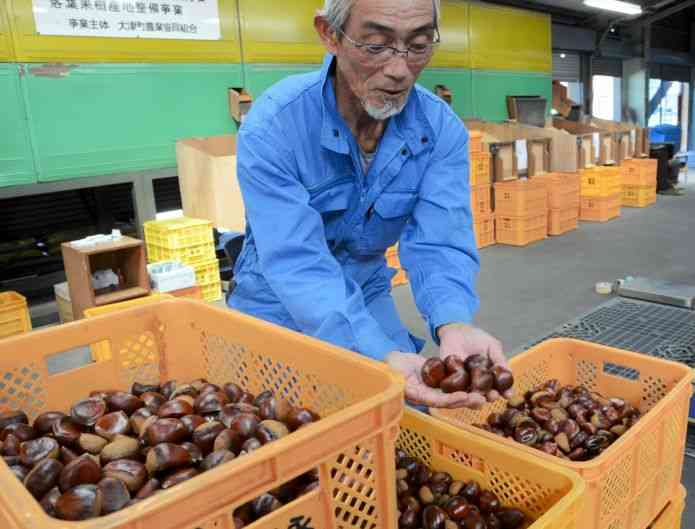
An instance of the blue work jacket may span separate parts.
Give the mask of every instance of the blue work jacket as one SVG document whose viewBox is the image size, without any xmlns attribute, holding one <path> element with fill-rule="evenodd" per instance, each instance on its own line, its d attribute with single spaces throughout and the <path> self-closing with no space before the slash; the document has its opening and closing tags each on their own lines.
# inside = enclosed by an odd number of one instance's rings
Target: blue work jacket
<svg viewBox="0 0 695 529">
<path fill-rule="evenodd" d="M 468 134 L 462 122 L 442 100 L 419 86 L 414 87 L 403 111 L 389 121 L 368 172 L 364 173 L 358 143 L 338 111 L 332 79 L 334 56 L 328 55 L 320 71 L 287 78 L 266 91 L 254 104 L 237 135 L 237 174 L 246 209 L 247 225 L 245 242 L 235 267 L 236 287 L 227 302 L 232 308 L 383 361 L 389 351 L 419 352 L 425 342 L 408 334 L 399 319 L 391 296 L 390 280 L 395 272 L 388 268 L 383 253 L 398 241 L 402 267 L 407 271 L 415 301 L 435 340 L 437 327 L 451 322 L 470 322 L 479 306 L 475 285 L 479 264 L 470 209 Z"/>
</svg>

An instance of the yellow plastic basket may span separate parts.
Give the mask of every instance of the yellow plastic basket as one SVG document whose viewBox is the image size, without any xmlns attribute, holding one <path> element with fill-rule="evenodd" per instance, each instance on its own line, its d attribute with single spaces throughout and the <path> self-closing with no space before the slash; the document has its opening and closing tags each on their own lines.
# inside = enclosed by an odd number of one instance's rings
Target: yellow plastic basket
<svg viewBox="0 0 695 529">
<path fill-rule="evenodd" d="M 197 284 L 202 285 L 208 285 L 216 282 L 220 282 L 220 276 L 219 261 L 216 259 L 208 260 L 203 262 L 191 264 L 195 272 Z"/>
<path fill-rule="evenodd" d="M 171 250 L 187 248 L 188 247 L 214 243 L 212 225 L 211 221 L 184 217 L 171 219 L 145 222 L 144 227 L 145 237 L 147 244 L 166 248 Z"/>
<path fill-rule="evenodd" d="M 211 242 L 178 249 L 172 249 L 147 243 L 148 261 L 152 263 L 170 260 L 192 265 L 215 259 L 216 255 L 214 244 Z"/>
<path fill-rule="evenodd" d="M 419 459 L 436 471 L 448 472 L 456 480 L 475 480 L 483 487 L 497 494 L 505 506 L 519 508 L 533 521 L 526 529 L 582 529 L 585 484 L 577 474 L 555 465 L 531 458 L 521 452 L 456 428 L 416 411 L 407 408 L 401 421 L 401 429 L 396 445 L 410 455 Z"/>
<path fill-rule="evenodd" d="M 208 284 L 200 285 L 203 299 L 208 302 L 213 302 L 222 299 L 222 293 L 221 280 L 216 280 L 218 281 Z"/>
<path fill-rule="evenodd" d="M 16 292 L 12 291 L 0 292 L 0 338 L 23 333 L 32 330 L 32 325 L 26 300 L 23 296 Z"/>
<path fill-rule="evenodd" d="M 664 510 L 654 522 L 649 529 L 681 529 L 682 522 L 682 518 L 686 503 L 687 492 L 685 488 L 681 485 L 676 495 Z"/>
<path fill-rule="evenodd" d="M 657 197 L 656 184 L 652 185 L 623 185 L 622 202 L 622 206 L 629 207 L 642 208 L 650 206 L 656 203 Z"/>
<path fill-rule="evenodd" d="M 606 197 L 615 195 L 622 191 L 622 177 L 619 167 L 610 167 L 598 166 L 581 171 L 581 197 Z"/>
</svg>

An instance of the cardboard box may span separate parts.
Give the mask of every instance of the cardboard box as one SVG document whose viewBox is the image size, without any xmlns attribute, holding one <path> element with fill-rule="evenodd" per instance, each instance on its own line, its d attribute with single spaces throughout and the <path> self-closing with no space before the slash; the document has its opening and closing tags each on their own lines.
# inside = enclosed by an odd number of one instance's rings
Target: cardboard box
<svg viewBox="0 0 695 529">
<path fill-rule="evenodd" d="M 491 143 L 490 150 L 492 157 L 492 174 L 494 182 L 501 182 L 514 180 L 518 179 L 518 168 L 515 147 L 515 142 Z"/>
<path fill-rule="evenodd" d="M 242 88 L 230 88 L 228 92 L 230 113 L 233 119 L 239 123 L 243 122 L 245 116 L 250 110 L 253 99 L 251 95 Z"/>
<path fill-rule="evenodd" d="M 614 133 L 601 133 L 599 141 L 600 143 L 600 155 L 599 159 L 601 164 L 619 164 L 620 161 L 618 155 L 618 147 Z"/>
<path fill-rule="evenodd" d="M 178 141 L 176 146 L 179 181 L 184 214 L 188 217 L 210 220 L 214 226 L 244 233 L 245 229 L 245 209 L 237 177 L 236 136 L 227 135 L 202 138 L 192 138 Z"/>
<path fill-rule="evenodd" d="M 527 139 L 528 167 L 528 177 L 538 176 L 550 172 L 551 162 L 551 152 L 552 140 L 548 138 Z"/>
</svg>

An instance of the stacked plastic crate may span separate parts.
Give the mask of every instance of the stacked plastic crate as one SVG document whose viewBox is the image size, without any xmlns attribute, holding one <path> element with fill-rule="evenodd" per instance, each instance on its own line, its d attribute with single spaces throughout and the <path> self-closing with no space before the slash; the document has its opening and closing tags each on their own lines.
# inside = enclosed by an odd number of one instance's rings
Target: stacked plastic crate
<svg viewBox="0 0 695 529">
<path fill-rule="evenodd" d="M 216 301 L 222 298 L 221 280 L 218 261 L 216 257 L 212 227 L 211 221 L 182 217 L 173 219 L 145 222 L 144 227 L 148 258 L 150 263 L 165 261 L 176 261 L 190 266 L 195 270 L 196 280 L 202 291 L 203 298 L 207 301 Z"/>
<path fill-rule="evenodd" d="M 470 182 L 471 206 L 475 236 L 478 248 L 483 248 L 495 244 L 495 218 L 492 207 L 491 164 L 491 154 L 483 150 L 482 133 L 477 131 L 469 131 Z"/>
<path fill-rule="evenodd" d="M 386 251 L 386 257 L 388 266 L 398 271 L 391 281 L 392 287 L 403 285 L 408 283 L 407 273 L 401 268 L 398 250 L 398 245 L 395 245 Z"/>
<path fill-rule="evenodd" d="M 580 178 L 578 173 L 564 173 L 556 172 L 533 177 L 534 181 L 543 182 L 546 186 L 548 201 L 548 234 L 552 236 L 558 236 L 577 229 L 578 225 L 580 204 Z"/>
<path fill-rule="evenodd" d="M 596 166 L 580 170 L 581 180 L 581 192 L 580 221 L 605 222 L 621 216 L 622 188 L 621 168 L 613 165 Z"/>
<path fill-rule="evenodd" d="M 496 218 L 496 238 L 498 243 L 516 246 L 525 246 L 533 242 L 545 239 L 548 233 L 548 198 L 545 183 L 538 179 L 523 179 L 509 182 L 499 182 L 494 184 L 494 203 Z"/>
<path fill-rule="evenodd" d="M 632 159 L 624 161 L 621 167 L 622 171 L 622 206 L 643 208 L 652 205 L 656 202 L 657 180 L 657 159 Z"/>
</svg>

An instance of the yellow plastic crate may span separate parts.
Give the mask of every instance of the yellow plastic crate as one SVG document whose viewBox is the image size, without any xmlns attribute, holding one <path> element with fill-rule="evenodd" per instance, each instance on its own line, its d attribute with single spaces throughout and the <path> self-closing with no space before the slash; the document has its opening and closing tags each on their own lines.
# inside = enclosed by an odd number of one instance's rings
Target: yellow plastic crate
<svg viewBox="0 0 695 529">
<path fill-rule="evenodd" d="M 179 249 L 172 249 L 147 243 L 148 262 L 152 263 L 171 260 L 191 265 L 202 263 L 216 258 L 216 254 L 213 242 L 191 246 Z"/>
<path fill-rule="evenodd" d="M 145 222 L 144 227 L 145 239 L 148 246 L 152 245 L 165 248 L 171 250 L 177 250 L 205 244 L 214 244 L 212 224 L 210 221 L 184 217 L 157 221 L 151 221 Z"/>
<path fill-rule="evenodd" d="M 681 485 L 676 496 L 653 523 L 648 529 L 681 529 L 682 519 L 683 513 L 685 508 L 685 504 L 687 493 L 686 489 Z"/>
<path fill-rule="evenodd" d="M 622 192 L 622 177 L 619 167 L 608 167 L 600 166 L 581 170 L 581 197 L 608 197 Z"/>
<path fill-rule="evenodd" d="M 197 284 L 200 285 L 206 285 L 221 281 L 220 280 L 220 275 L 219 262 L 216 258 L 211 260 L 195 264 L 191 264 L 195 272 Z"/>
<path fill-rule="evenodd" d="M 207 302 L 213 302 L 222 299 L 222 292 L 221 281 L 219 280 L 215 282 L 208 284 L 200 285 L 201 287 L 203 299 Z"/>
<path fill-rule="evenodd" d="M 0 293 L 0 338 L 2 338 L 26 332 L 32 330 L 32 326 L 26 298 L 14 291 L 10 291 Z"/>
<path fill-rule="evenodd" d="M 622 196 L 622 206 L 640 208 L 648 207 L 656 203 L 657 198 L 656 185 L 623 185 Z"/>
<path fill-rule="evenodd" d="M 122 302 L 86 309 L 84 312 L 85 318 L 95 318 L 107 314 L 122 310 L 149 304 L 165 299 L 174 297 L 170 295 L 161 293 L 152 293 L 150 295 Z M 112 352 L 108 341 L 96 342 L 90 346 L 92 358 L 94 362 L 99 362 L 112 359 Z"/>
</svg>

